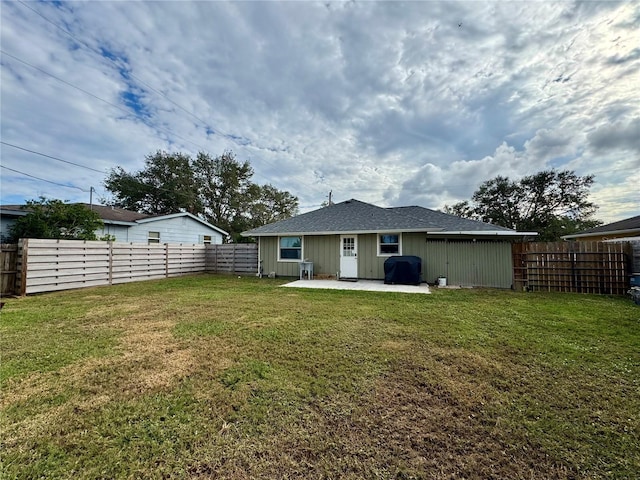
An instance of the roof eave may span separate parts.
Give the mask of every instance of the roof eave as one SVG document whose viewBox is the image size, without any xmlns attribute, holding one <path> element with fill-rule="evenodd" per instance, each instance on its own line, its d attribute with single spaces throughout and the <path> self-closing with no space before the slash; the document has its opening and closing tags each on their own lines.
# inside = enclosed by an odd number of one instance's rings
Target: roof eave
<svg viewBox="0 0 640 480">
<path fill-rule="evenodd" d="M 149 217 L 137 220 L 136 221 L 137 224 L 148 223 L 155 221 L 163 220 L 182 217 L 187 217 L 191 218 L 208 227 L 218 232 L 224 236 L 229 235 L 229 233 L 225 231 L 220 228 L 215 226 L 196 216 L 187 212 L 182 212 L 178 213 Z"/>
<path fill-rule="evenodd" d="M 2 209 L 0 209 L 0 210 L 0 215 L 7 216 L 25 216 L 31 212 L 24 210 Z"/>
<path fill-rule="evenodd" d="M 561 237 L 562 239 L 567 240 L 569 239 L 580 238 L 598 236 L 617 235 L 621 234 L 636 233 L 640 233 L 640 228 L 631 228 L 633 229 L 617 230 L 606 231 L 587 233 L 566 235 Z"/>
<path fill-rule="evenodd" d="M 278 232 L 272 232 L 258 233 L 250 231 L 241 232 L 241 236 L 246 237 L 259 237 L 282 236 L 300 236 L 323 235 L 347 235 L 366 234 L 389 233 L 433 233 L 438 232 L 443 229 L 431 228 L 393 229 L 382 229 L 368 230 L 358 230 L 324 231 L 306 231 Z"/>
<path fill-rule="evenodd" d="M 530 232 L 508 231 L 490 231 L 472 230 L 470 231 L 444 231 L 434 233 L 437 235 L 463 235 L 486 236 L 500 236 L 513 237 L 532 236 L 536 236 L 539 234 L 536 232 Z"/>
<path fill-rule="evenodd" d="M 102 219 L 103 223 L 106 224 L 119 225 L 128 226 L 132 226 L 136 225 L 136 223 L 131 221 L 124 221 L 114 220 Z"/>
</svg>

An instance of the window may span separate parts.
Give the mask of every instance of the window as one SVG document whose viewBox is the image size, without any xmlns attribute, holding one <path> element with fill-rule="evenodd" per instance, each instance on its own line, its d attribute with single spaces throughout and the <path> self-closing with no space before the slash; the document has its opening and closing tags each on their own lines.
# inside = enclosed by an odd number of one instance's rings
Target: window
<svg viewBox="0 0 640 480">
<path fill-rule="evenodd" d="M 378 255 L 382 256 L 401 255 L 401 238 L 400 234 L 379 234 L 378 237 Z"/>
<path fill-rule="evenodd" d="M 279 256 L 278 260 L 283 261 L 298 261 L 302 259 L 302 237 L 297 236 L 295 237 L 279 237 Z"/>
<path fill-rule="evenodd" d="M 202 242 L 205 244 L 211 244 L 212 242 L 212 236 L 208 235 L 204 235 L 203 238 Z"/>
<path fill-rule="evenodd" d="M 149 231 L 148 234 L 148 244 L 159 244 L 160 242 L 160 232 L 155 232 Z"/>
</svg>

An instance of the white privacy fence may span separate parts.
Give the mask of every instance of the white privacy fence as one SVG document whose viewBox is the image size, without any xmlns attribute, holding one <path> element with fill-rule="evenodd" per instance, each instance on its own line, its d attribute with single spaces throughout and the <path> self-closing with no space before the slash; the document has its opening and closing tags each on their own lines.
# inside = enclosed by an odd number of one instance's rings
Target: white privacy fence
<svg viewBox="0 0 640 480">
<path fill-rule="evenodd" d="M 88 241 L 65 240 L 24 239 L 19 242 L 16 287 L 16 293 L 23 295 L 35 293 L 164 278 L 200 272 L 223 273 L 257 273 L 257 244 L 231 244 L 215 245 L 193 244 L 175 244 L 153 245 Z"/>
</svg>

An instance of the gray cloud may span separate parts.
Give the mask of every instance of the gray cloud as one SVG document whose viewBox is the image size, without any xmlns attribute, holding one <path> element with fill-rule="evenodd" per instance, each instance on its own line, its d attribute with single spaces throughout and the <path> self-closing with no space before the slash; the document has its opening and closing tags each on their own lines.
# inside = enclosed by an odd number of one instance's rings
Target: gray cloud
<svg viewBox="0 0 640 480">
<path fill-rule="evenodd" d="M 640 116 L 628 121 L 621 121 L 614 124 L 603 125 L 588 135 L 589 146 L 597 152 L 616 150 L 634 151 L 640 154 Z"/>
<path fill-rule="evenodd" d="M 288 2 L 134 2 L 30 3 L 48 22 L 20 3 L 8 2 L 2 7 L 2 46 L 6 51 L 121 108 L 116 108 L 3 55 L 2 60 L 2 140 L 106 170 L 117 165 L 133 170 L 141 167 L 145 155 L 160 148 L 194 153 L 202 148 L 215 155 L 227 149 L 252 162 L 258 182 L 270 182 L 299 196 L 303 206 L 319 205 L 331 189 L 336 200 L 354 197 L 384 205 L 419 204 L 434 208 L 469 197 L 479 183 L 500 174 L 518 177 L 543 168 L 575 168 L 581 175 L 607 168 L 607 176 L 597 185 L 599 197 L 609 203 L 600 209 L 607 220 L 622 212 L 606 191 L 628 183 L 629 151 L 638 152 L 640 97 L 633 74 L 640 66 L 635 37 L 639 23 L 639 7 L 626 3 L 592 2 L 366 2 L 332 3 Z M 100 174 L 60 166 L 3 147 L 3 165 L 79 186 L 99 186 Z M 42 183 L 2 171 L 2 202 L 13 203 L 45 193 L 74 200 L 87 198 L 83 192 Z M 73 39 L 49 22 L 69 30 Z"/>
</svg>

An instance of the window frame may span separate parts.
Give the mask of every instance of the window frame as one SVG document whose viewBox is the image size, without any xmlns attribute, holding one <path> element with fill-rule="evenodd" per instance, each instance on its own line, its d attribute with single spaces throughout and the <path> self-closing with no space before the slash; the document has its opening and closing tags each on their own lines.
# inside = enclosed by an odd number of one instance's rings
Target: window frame
<svg viewBox="0 0 640 480">
<path fill-rule="evenodd" d="M 161 232 L 157 231 L 148 231 L 147 237 L 148 239 L 148 245 L 153 245 L 162 243 L 161 242 Z M 157 237 L 151 235 L 156 233 Z"/>
<path fill-rule="evenodd" d="M 398 232 L 381 232 L 377 234 L 377 257 L 388 257 L 396 255 L 402 255 L 402 233 Z M 398 249 L 397 253 L 390 253 L 382 252 L 382 245 L 397 245 Z M 387 235 L 398 236 L 398 243 L 390 243 L 382 242 L 382 237 Z"/>
<path fill-rule="evenodd" d="M 283 235 L 277 237 L 277 252 L 278 262 L 286 262 L 297 263 L 301 262 L 304 257 L 303 253 L 304 247 L 304 237 L 301 235 Z M 281 254 L 282 252 L 281 239 L 285 238 L 295 238 L 300 239 L 300 245 L 299 250 L 300 254 L 299 258 L 294 259 L 290 258 L 283 258 Z M 296 249 L 298 247 L 284 247 L 289 250 Z"/>
</svg>

